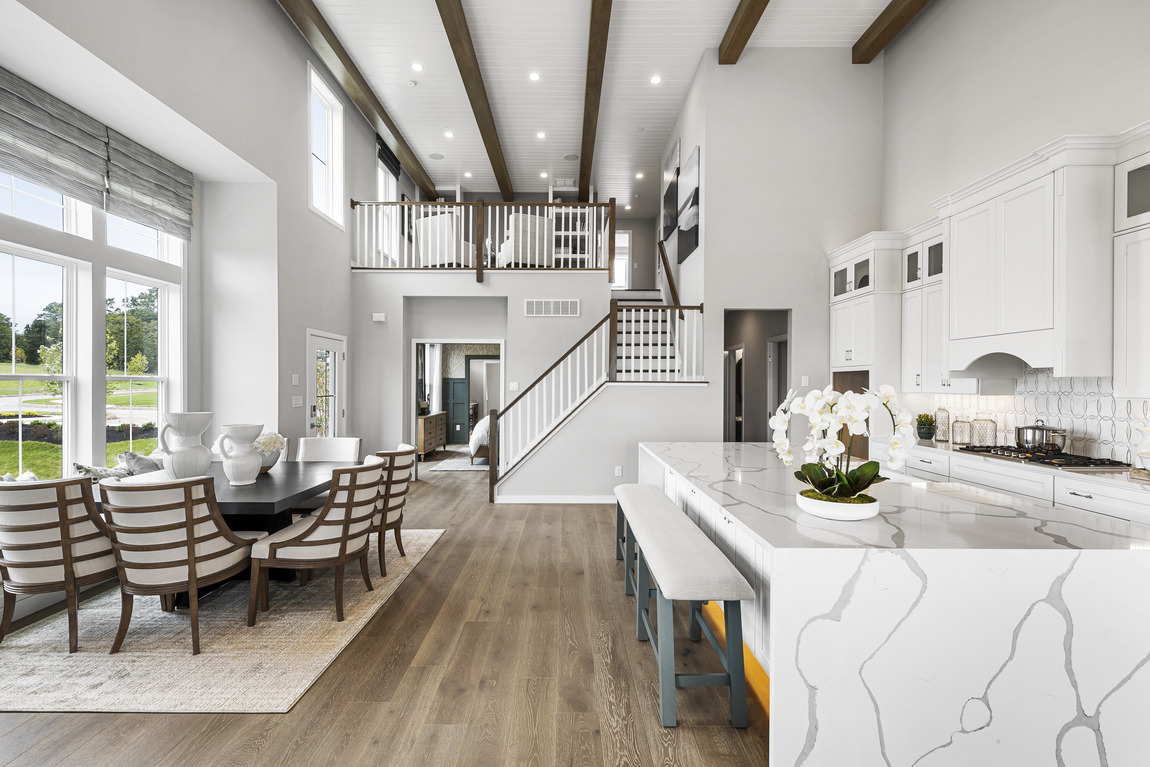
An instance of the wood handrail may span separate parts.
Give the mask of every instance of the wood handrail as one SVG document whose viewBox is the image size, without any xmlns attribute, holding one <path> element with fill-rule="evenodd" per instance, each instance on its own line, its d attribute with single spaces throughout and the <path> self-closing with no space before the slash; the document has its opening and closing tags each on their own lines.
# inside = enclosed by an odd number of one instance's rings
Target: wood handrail
<svg viewBox="0 0 1150 767">
<path fill-rule="evenodd" d="M 568 357 L 572 354 L 605 323 L 610 320 L 613 314 L 608 314 L 593 327 L 536 379 L 529 385 L 514 399 L 499 412 L 497 417 L 501 418 L 521 399 L 544 379 L 548 374 L 554 370 Z M 607 343 L 610 345 L 611 339 Z"/>
<path fill-rule="evenodd" d="M 703 311 L 703 305 L 696 305 L 688 306 L 674 305 L 670 306 L 655 304 L 617 304 L 615 309 L 640 310 L 680 309 L 680 317 L 683 311 Z"/>
<path fill-rule="evenodd" d="M 679 319 L 683 319 L 684 317 L 674 277 L 671 271 L 669 261 L 665 249 L 664 240 L 659 240 L 658 247 L 661 261 L 664 273 L 668 282 L 669 291 L 671 295 L 672 306 L 680 307 L 679 315 Z"/>
<path fill-rule="evenodd" d="M 427 201 L 362 201 L 351 199 L 351 206 L 353 209 L 359 206 L 363 205 L 384 206 L 382 205 L 405 206 L 438 206 L 442 207 L 449 206 L 474 207 L 479 205 L 479 202 L 449 202 Z M 488 207 L 494 203 L 485 203 Z"/>
</svg>

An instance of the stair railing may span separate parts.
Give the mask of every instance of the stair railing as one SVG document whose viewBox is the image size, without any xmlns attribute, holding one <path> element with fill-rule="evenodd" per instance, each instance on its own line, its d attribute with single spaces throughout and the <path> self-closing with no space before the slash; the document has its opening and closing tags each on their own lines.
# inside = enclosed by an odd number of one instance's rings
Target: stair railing
<svg viewBox="0 0 1150 767">
<path fill-rule="evenodd" d="M 611 380 L 626 382 L 703 382 L 703 306 L 655 306 L 644 304 L 615 304 L 613 308 L 617 321 L 616 350 L 612 364 L 614 374 Z"/>
<path fill-rule="evenodd" d="M 660 259 L 661 271 L 664 277 L 661 284 L 661 289 L 663 296 L 664 303 L 670 306 L 677 307 L 681 307 L 677 286 L 673 275 L 665 248 L 664 241 L 660 240 L 658 244 Z M 679 318 L 683 320 L 683 311 L 679 311 Z"/>
</svg>

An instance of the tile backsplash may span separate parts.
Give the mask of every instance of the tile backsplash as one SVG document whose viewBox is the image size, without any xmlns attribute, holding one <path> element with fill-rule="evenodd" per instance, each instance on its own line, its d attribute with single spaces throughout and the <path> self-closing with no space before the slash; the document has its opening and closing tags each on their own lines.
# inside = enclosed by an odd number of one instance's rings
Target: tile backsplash
<svg viewBox="0 0 1150 767">
<path fill-rule="evenodd" d="M 952 422 L 960 418 L 971 420 L 981 413 L 989 414 L 998 425 L 998 444 L 1014 444 L 1014 427 L 1034 424 L 1039 418 L 1049 425 L 1067 429 L 1068 437 L 1066 452 L 1138 463 L 1134 456 L 1144 435 L 1138 428 L 1150 426 L 1150 399 L 1131 399 L 1115 397 L 1111 377 L 1055 378 L 1050 369 L 1027 369 L 1025 375 L 1019 379 L 1014 396 L 936 395 L 904 395 L 904 404 L 916 412 L 932 412 L 941 406 L 949 411 Z"/>
</svg>

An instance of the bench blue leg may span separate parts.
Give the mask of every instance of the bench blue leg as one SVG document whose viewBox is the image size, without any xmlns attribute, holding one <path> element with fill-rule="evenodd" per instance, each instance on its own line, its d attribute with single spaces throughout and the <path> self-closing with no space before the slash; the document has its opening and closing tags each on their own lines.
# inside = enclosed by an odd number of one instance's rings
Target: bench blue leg
<svg viewBox="0 0 1150 767">
<path fill-rule="evenodd" d="M 664 727 L 677 727 L 676 706 L 676 689 L 672 602 L 660 592 L 656 595 L 657 605 L 657 647 L 659 682 L 660 711 L 661 723 Z"/>
<path fill-rule="evenodd" d="M 616 540 L 615 553 L 617 561 L 623 559 L 624 524 L 624 516 L 621 504 L 617 502 L 616 525 Z"/>
<path fill-rule="evenodd" d="M 704 602 L 698 601 L 691 601 L 689 604 L 689 638 L 691 642 L 701 642 L 702 634 L 700 623 L 702 619 L 701 614 L 701 608 Z"/>
<path fill-rule="evenodd" d="M 645 557 L 640 548 L 638 556 L 638 575 L 636 587 L 636 625 L 637 637 L 639 641 L 647 641 L 649 637 L 643 619 L 643 614 L 649 610 L 650 593 L 649 580 L 649 571 Z"/>
<path fill-rule="evenodd" d="M 632 582 L 635 565 L 635 551 L 636 547 L 633 533 L 624 519 L 625 548 L 624 546 L 624 563 L 626 571 L 625 576 L 625 595 L 634 595 L 634 590 Z"/>
<path fill-rule="evenodd" d="M 727 670 L 730 678 L 729 696 L 730 719 L 734 727 L 746 728 L 748 724 L 745 671 L 743 661 L 743 647 L 741 625 L 741 603 L 737 601 L 724 601 Z M 662 628 L 660 622 L 660 643 Z"/>
</svg>

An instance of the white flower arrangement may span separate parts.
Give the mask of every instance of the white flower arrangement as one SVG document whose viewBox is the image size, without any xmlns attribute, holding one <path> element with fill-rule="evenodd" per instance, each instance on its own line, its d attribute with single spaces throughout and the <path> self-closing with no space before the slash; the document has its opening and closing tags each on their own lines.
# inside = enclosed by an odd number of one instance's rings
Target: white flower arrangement
<svg viewBox="0 0 1150 767">
<path fill-rule="evenodd" d="M 278 433 L 274 432 L 264 432 L 251 444 L 256 452 L 265 457 L 282 450 L 286 447 L 286 439 Z"/>
<path fill-rule="evenodd" d="M 904 464 L 915 435 L 912 415 L 897 404 L 893 387 L 884 384 L 877 391 L 869 390 L 859 393 L 849 391 L 840 394 L 829 386 L 822 390 L 813 390 L 804 397 L 798 397 L 792 389 L 769 422 L 773 432 L 773 445 L 780 459 L 788 466 L 793 466 L 795 455 L 788 434 L 792 414 L 805 415 L 809 421 L 810 431 L 801 447 L 803 462 L 795 476 L 827 499 L 853 499 L 872 484 L 886 480 L 878 475 L 878 462 L 868 461 L 852 469 L 850 449 L 854 437 L 869 435 L 868 420 L 882 406 L 890 415 L 894 429 L 889 452 L 889 463 L 895 470 Z M 848 436 L 845 444 L 839 437 L 844 427 Z"/>
</svg>

